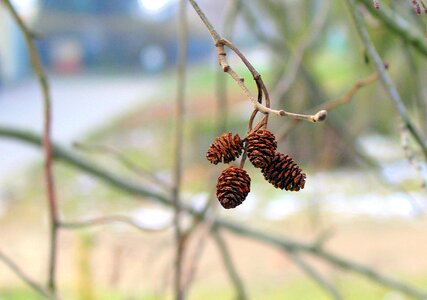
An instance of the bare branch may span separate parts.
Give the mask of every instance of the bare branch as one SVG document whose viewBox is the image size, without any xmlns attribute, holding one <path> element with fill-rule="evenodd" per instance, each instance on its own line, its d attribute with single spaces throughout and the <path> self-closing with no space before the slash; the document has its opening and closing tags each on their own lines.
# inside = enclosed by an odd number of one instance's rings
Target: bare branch
<svg viewBox="0 0 427 300">
<path fill-rule="evenodd" d="M 294 262 L 297 265 L 322 288 L 328 293 L 330 294 L 332 299 L 338 300 L 342 300 L 343 298 L 339 291 L 330 283 L 319 273 L 309 264 L 305 261 L 298 255 L 292 252 L 288 252 L 288 255 Z"/>
<path fill-rule="evenodd" d="M 15 9 L 9 0 L 3 0 L 7 8 L 23 34 L 26 45 L 27 46 L 33 70 L 36 76 L 43 95 L 44 111 L 44 134 L 43 143 L 45 151 L 45 175 L 47 200 L 49 208 L 50 228 L 50 240 L 48 270 L 48 286 L 50 291 L 54 294 L 56 294 L 56 268 L 57 258 L 58 236 L 58 228 L 59 218 L 53 172 L 52 171 L 52 158 L 51 135 L 51 101 L 48 81 L 37 49 L 33 40 L 34 36 L 32 32 L 26 25 L 20 17 Z"/>
<path fill-rule="evenodd" d="M 199 264 L 207 242 L 210 233 L 214 225 L 215 217 L 216 219 L 217 211 L 216 206 L 214 206 L 210 215 L 206 215 L 206 219 L 204 223 L 202 223 L 202 227 L 199 234 L 200 237 L 194 249 L 194 252 L 188 257 L 191 257 L 190 263 L 188 267 L 187 278 L 186 283 L 186 290 L 188 291 L 195 278 Z M 212 202 L 208 201 L 207 206 Z"/>
<path fill-rule="evenodd" d="M 176 102 L 175 136 L 174 149 L 175 158 L 174 159 L 174 186 L 172 190 L 172 199 L 174 210 L 174 222 L 176 249 L 174 269 L 174 284 L 175 300 L 181 300 L 185 298 L 185 292 L 182 277 L 182 271 L 185 246 L 185 238 L 182 233 L 181 222 L 181 190 L 183 169 L 182 165 L 183 155 L 183 150 L 185 107 L 186 78 L 187 64 L 188 23 L 186 9 L 186 0 L 180 0 L 179 11 L 179 24 L 178 29 L 179 39 L 179 55 L 177 67 L 177 79 Z"/>
<path fill-rule="evenodd" d="M 317 110 L 321 109 L 322 110 L 329 111 L 334 109 L 351 101 L 356 93 L 362 88 L 375 82 L 379 80 L 379 76 L 377 72 L 364 79 L 359 80 L 355 82 L 353 86 L 343 95 L 335 99 L 330 100 L 317 106 L 310 110 Z M 289 134 L 300 122 L 299 120 L 294 120 L 294 122 L 281 130 L 276 136 L 277 141 L 281 141 L 285 139 Z"/>
<path fill-rule="evenodd" d="M 371 0 L 358 0 L 356 1 L 362 4 L 370 11 L 372 15 L 379 19 L 385 26 L 385 28 L 398 35 L 420 53 L 425 56 L 427 56 L 427 46 L 425 38 L 423 34 L 416 30 L 403 18 L 395 11 L 393 11 L 386 6 L 382 6 L 381 9 L 377 10 L 372 6 Z"/>
<path fill-rule="evenodd" d="M 295 49 L 291 49 L 292 55 L 292 60 L 286 72 L 286 76 L 283 77 L 277 84 L 272 94 L 274 99 L 278 99 L 284 96 L 287 92 L 295 80 L 301 65 L 303 61 L 304 56 L 307 50 L 319 37 L 321 32 L 325 26 L 329 10 L 330 5 L 330 1 L 328 0 L 321 6 L 321 10 L 317 14 L 304 36 L 298 43 Z"/>
<path fill-rule="evenodd" d="M 418 130 L 410 117 L 402 100 L 396 88 L 387 72 L 383 62 L 371 40 L 358 10 L 355 4 L 354 0 L 346 0 L 357 30 L 362 42 L 367 50 L 367 53 L 374 64 L 380 76 L 380 78 L 396 109 L 408 130 L 414 138 L 423 152 L 423 153 L 427 160 L 427 144 L 424 138 Z"/>
<path fill-rule="evenodd" d="M 35 291 L 42 296 L 48 299 L 51 299 L 56 300 L 57 298 L 48 291 L 44 289 L 41 285 L 37 283 L 27 275 L 9 258 L 3 253 L 0 250 L 0 261 L 1 261 L 8 267 L 12 270 L 12 272 Z"/>
<path fill-rule="evenodd" d="M 225 241 L 216 228 L 212 233 L 214 239 L 217 245 L 223 261 L 225 267 L 232 283 L 236 290 L 237 295 L 236 299 L 242 300 L 247 299 L 246 291 L 242 281 L 235 267 L 229 250 Z"/>
</svg>

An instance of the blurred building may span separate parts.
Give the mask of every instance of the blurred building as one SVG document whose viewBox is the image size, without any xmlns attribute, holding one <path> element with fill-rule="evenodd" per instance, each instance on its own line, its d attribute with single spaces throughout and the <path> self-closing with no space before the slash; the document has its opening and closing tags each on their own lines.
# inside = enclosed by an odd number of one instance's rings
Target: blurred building
<svg viewBox="0 0 427 300">
<path fill-rule="evenodd" d="M 0 4 L 0 86 L 6 82 L 11 82 L 16 80 L 28 72 L 28 57 L 26 54 L 25 44 L 22 35 L 17 26 L 13 21 L 4 7 Z M 23 9 L 23 7 L 17 4 L 17 8 L 24 20 L 30 22 L 32 17 L 35 15 L 29 10 Z"/>
<path fill-rule="evenodd" d="M 72 1 L 48 0 L 41 0 L 41 6 L 39 14 L 34 24 L 36 30 L 43 33 L 44 39 L 39 42 L 40 49 L 46 64 L 56 71 L 63 72 L 74 72 L 82 69 L 123 70 L 141 70 L 150 72 L 161 70 L 176 62 L 178 49 L 177 44 L 176 20 L 177 0 L 76 0 Z M 207 42 L 209 37 L 205 35 L 198 35 L 194 33 L 190 35 L 191 41 L 190 54 L 191 59 L 197 59 L 205 55 L 209 46 Z"/>
<path fill-rule="evenodd" d="M 178 0 L 18 0 L 14 0 L 14 5 L 24 17 L 35 33 L 40 34 L 41 38 L 36 41 L 44 63 L 50 70 L 61 73 L 73 73 L 85 71 L 120 72 L 135 71 L 154 72 L 162 70 L 175 64 L 178 56 L 177 18 Z M 0 12 L 0 56 L 1 78 L 7 81 L 15 80 L 29 72 L 28 60 L 21 34 L 7 14 L 3 7 Z M 212 51 L 211 36 L 193 26 L 190 31 L 189 54 L 190 61 L 195 61 L 205 57 Z"/>
</svg>

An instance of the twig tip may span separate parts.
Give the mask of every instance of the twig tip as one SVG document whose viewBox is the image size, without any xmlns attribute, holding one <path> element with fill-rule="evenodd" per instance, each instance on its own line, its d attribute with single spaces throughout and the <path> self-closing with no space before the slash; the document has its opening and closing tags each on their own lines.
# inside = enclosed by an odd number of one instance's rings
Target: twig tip
<svg viewBox="0 0 427 300">
<path fill-rule="evenodd" d="M 314 122 L 321 122 L 325 120 L 326 120 L 327 116 L 327 112 L 326 110 L 322 110 L 318 112 L 314 115 L 313 121 L 314 119 Z"/>
</svg>

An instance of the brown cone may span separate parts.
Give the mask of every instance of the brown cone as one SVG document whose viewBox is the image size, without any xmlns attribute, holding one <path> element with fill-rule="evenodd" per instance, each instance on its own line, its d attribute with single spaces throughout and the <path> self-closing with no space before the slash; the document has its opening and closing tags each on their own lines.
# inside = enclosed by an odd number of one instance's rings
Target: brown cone
<svg viewBox="0 0 427 300">
<path fill-rule="evenodd" d="M 233 208 L 241 204 L 245 199 L 250 191 L 250 183 L 251 179 L 245 170 L 232 166 L 224 170 L 219 177 L 218 180 L 217 187 L 216 185 L 217 190 L 216 194 L 219 201 L 224 208 L 228 209 Z"/>
<path fill-rule="evenodd" d="M 252 164 L 257 168 L 263 168 L 267 166 L 275 156 L 275 152 L 277 147 L 277 143 L 274 135 L 270 131 L 261 129 L 257 131 L 250 134 L 247 139 L 248 139 L 247 149 L 248 157 Z"/>
<path fill-rule="evenodd" d="M 240 138 L 238 134 L 236 134 L 233 139 L 232 133 L 224 133 L 219 137 L 215 138 L 214 142 L 210 145 L 209 149 L 206 154 L 206 158 L 212 163 L 216 165 L 220 162 L 228 163 L 233 161 L 241 155 L 243 148 L 243 142 Z"/>
<path fill-rule="evenodd" d="M 262 169 L 262 172 L 266 180 L 272 184 L 277 188 L 284 189 L 288 191 L 298 191 L 304 188 L 306 176 L 291 157 L 289 155 L 285 155 L 281 153 L 276 153 L 275 156 L 268 166 Z"/>
</svg>

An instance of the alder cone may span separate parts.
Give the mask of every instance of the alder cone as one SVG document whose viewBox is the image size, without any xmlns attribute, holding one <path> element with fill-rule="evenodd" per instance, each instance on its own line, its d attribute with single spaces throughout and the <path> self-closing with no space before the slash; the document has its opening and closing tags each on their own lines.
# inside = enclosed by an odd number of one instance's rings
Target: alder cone
<svg viewBox="0 0 427 300">
<path fill-rule="evenodd" d="M 263 174 L 265 179 L 277 188 L 284 189 L 288 191 L 298 191 L 304 188 L 306 176 L 295 162 L 291 156 L 280 153 L 276 153 L 273 159 L 268 166 L 262 169 Z"/>
<path fill-rule="evenodd" d="M 267 166 L 271 161 L 274 158 L 277 147 L 277 143 L 274 135 L 270 131 L 261 129 L 257 131 L 250 134 L 247 139 L 247 151 L 248 157 L 253 166 L 257 168 L 263 168 Z"/>
<path fill-rule="evenodd" d="M 209 149 L 206 154 L 206 158 L 212 163 L 216 165 L 220 162 L 228 163 L 234 160 L 240 156 L 243 150 L 243 142 L 237 133 L 233 138 L 232 133 L 224 133 L 219 137 L 215 138 L 214 142 L 210 145 Z"/>
<path fill-rule="evenodd" d="M 228 209 L 233 208 L 241 204 L 245 199 L 250 191 L 250 182 L 251 180 L 247 172 L 243 169 L 232 166 L 224 170 L 219 177 L 218 180 L 217 187 L 216 185 L 217 190 L 216 194 L 219 201 L 224 208 Z"/>
</svg>

